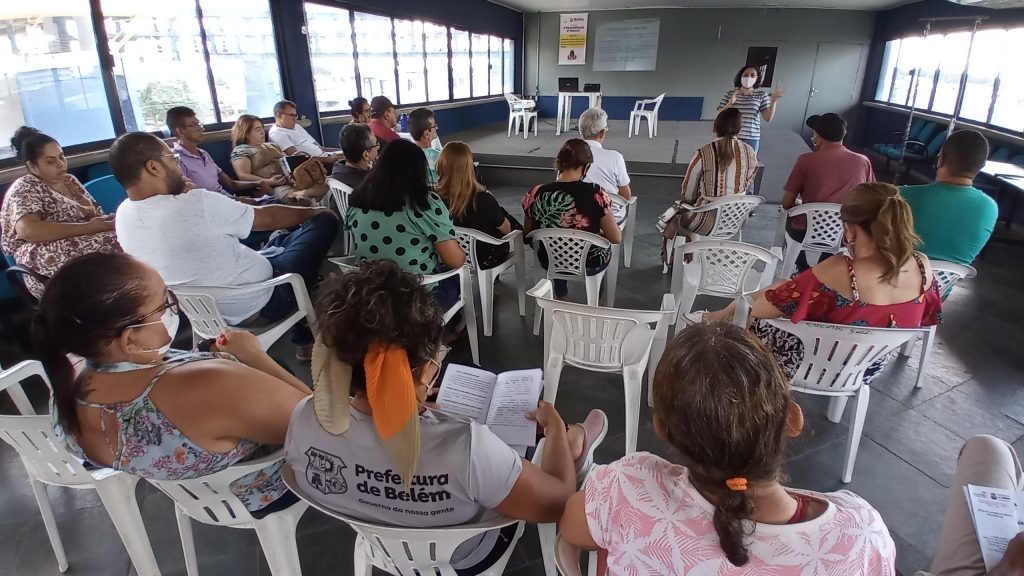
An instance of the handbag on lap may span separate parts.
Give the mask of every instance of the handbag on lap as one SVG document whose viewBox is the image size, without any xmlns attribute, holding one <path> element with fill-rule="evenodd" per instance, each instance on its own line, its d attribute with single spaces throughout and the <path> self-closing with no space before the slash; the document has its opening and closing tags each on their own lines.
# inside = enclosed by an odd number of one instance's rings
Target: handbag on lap
<svg viewBox="0 0 1024 576">
<path fill-rule="evenodd" d="M 326 183 L 326 171 L 322 163 L 313 158 L 309 158 L 293 170 L 292 174 L 295 188 L 302 190 L 307 190 L 316 186 Z"/>
</svg>

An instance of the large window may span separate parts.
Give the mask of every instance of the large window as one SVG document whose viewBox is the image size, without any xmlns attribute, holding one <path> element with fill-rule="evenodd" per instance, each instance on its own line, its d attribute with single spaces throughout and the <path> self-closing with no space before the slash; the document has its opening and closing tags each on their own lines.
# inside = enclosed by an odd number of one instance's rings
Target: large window
<svg viewBox="0 0 1024 576">
<path fill-rule="evenodd" d="M 179 105 L 192 107 L 201 121 L 208 123 L 231 122 L 245 112 L 267 117 L 282 93 L 268 3 L 237 0 L 203 0 L 199 6 L 195 0 L 164 0 L 160 2 L 125 2 L 118 0 L 101 0 L 106 36 L 113 62 L 113 71 L 122 116 L 127 130 L 158 131 L 164 129 L 166 109 Z M 201 41 L 205 32 L 206 45 Z"/>
<path fill-rule="evenodd" d="M 357 96 L 368 98 L 383 94 L 400 106 L 491 96 L 514 90 L 514 44 L 511 39 L 476 33 L 436 23 L 347 10 L 324 3 L 306 2 L 306 17 L 317 99 L 321 112 L 345 110 L 347 101 Z"/>
<path fill-rule="evenodd" d="M 1024 28 L 1010 30 L 990 29 L 976 32 L 969 62 L 967 53 L 971 38 L 970 32 L 956 32 L 891 40 L 885 45 L 881 72 L 876 93 L 876 100 L 904 106 L 914 104 L 917 108 L 945 115 L 953 115 L 962 74 L 966 71 L 967 79 L 959 117 L 968 120 L 988 124 L 1015 132 L 1024 132 L 1024 77 L 1015 70 L 1018 66 L 1017 50 L 1024 42 Z M 916 99 L 913 94 L 915 77 L 917 80 Z"/>
<path fill-rule="evenodd" d="M 115 134 L 107 101 L 91 18 L 89 0 L 63 0 L 59 3 L 51 3 L 45 13 L 19 2 L 7 1 L 0 4 L 0 29 L 6 34 L 6 41 L 0 43 L 0 140 L 8 143 L 10 136 L 22 124 L 33 126 L 51 135 L 66 146 L 112 138 Z M 0 147 L 0 156 L 11 156 L 11 149 Z"/>
</svg>

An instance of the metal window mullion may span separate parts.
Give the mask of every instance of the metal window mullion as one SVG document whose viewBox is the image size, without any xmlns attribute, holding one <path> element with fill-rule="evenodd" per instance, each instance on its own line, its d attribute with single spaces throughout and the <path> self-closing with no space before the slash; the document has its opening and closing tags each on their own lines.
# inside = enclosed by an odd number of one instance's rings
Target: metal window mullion
<svg viewBox="0 0 1024 576">
<path fill-rule="evenodd" d="M 473 98 L 475 93 L 474 90 L 474 50 L 473 33 L 467 30 L 468 44 L 469 74 L 469 83 L 470 93 L 469 98 Z"/>
<path fill-rule="evenodd" d="M 990 103 L 987 112 L 986 123 L 991 124 L 998 97 L 998 92 L 1001 82 L 1001 72 L 996 74 L 996 76 L 993 82 Z"/>
<path fill-rule="evenodd" d="M 420 21 L 421 31 L 421 46 L 423 58 L 424 84 L 424 97 L 426 102 L 430 102 L 429 74 L 426 44 L 427 39 L 426 34 L 425 22 Z"/>
<path fill-rule="evenodd" d="M 355 28 L 356 28 L 355 10 L 348 10 L 350 25 L 350 39 L 352 46 L 352 54 L 354 70 L 357 92 L 357 96 L 362 97 L 362 81 L 359 63 L 358 42 Z"/>
<path fill-rule="evenodd" d="M 447 34 L 447 49 L 448 73 L 449 101 L 454 101 L 454 66 L 453 59 L 452 36 L 452 30 L 451 26 L 446 26 Z"/>
<path fill-rule="evenodd" d="M 215 81 L 212 69 L 210 52 L 208 44 L 208 38 L 203 19 L 203 14 L 200 0 L 195 0 L 196 16 L 199 29 L 203 55 L 206 66 L 207 78 L 216 123 L 220 124 L 222 120 Z"/>
<path fill-rule="evenodd" d="M 391 26 L 391 36 L 393 53 L 394 67 L 394 76 L 395 94 L 396 102 L 402 104 L 401 92 L 399 76 L 397 44 L 397 38 L 394 18 L 390 18 Z"/>
<path fill-rule="evenodd" d="M 104 89 L 107 99 L 108 109 L 115 135 L 127 133 L 127 127 L 124 117 L 114 73 L 114 57 L 110 50 L 109 42 L 106 32 L 101 4 L 101 0 L 90 0 L 90 12 L 93 31 L 97 44 L 97 52 Z"/>
</svg>

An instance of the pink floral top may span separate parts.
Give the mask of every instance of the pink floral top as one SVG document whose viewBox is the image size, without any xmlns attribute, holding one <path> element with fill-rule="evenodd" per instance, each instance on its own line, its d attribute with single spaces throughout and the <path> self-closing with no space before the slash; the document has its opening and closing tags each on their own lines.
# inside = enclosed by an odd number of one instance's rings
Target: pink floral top
<svg viewBox="0 0 1024 576">
<path fill-rule="evenodd" d="M 689 482 L 687 469 L 648 453 L 634 453 L 610 465 L 596 467 L 589 475 L 585 484 L 585 507 L 589 530 L 595 542 L 608 552 L 608 576 L 672 575 L 677 576 L 775 576 L 836 575 L 887 576 L 895 574 L 895 550 L 894 543 L 878 512 L 860 497 L 848 491 L 817 493 L 789 489 L 790 492 L 804 494 L 826 502 L 828 508 L 818 518 L 792 525 L 774 525 L 751 523 L 748 542 L 750 560 L 743 568 L 732 565 L 722 551 L 712 522 L 713 507 Z"/>
<path fill-rule="evenodd" d="M 62 194 L 34 175 L 28 174 L 15 181 L 5 195 L 0 213 L 0 224 L 3 252 L 13 257 L 16 262 L 46 276 L 51 276 L 67 262 L 79 256 L 96 252 L 106 253 L 121 252 L 114 231 L 90 234 L 50 241 L 28 242 L 18 237 L 14 226 L 22 217 L 34 213 L 39 214 L 43 220 L 61 223 L 83 223 L 105 213 L 84 188 L 77 178 L 70 174 L 66 175 L 65 184 L 70 196 Z M 26 285 L 37 298 L 42 295 L 42 286 L 32 278 L 25 276 Z"/>
</svg>

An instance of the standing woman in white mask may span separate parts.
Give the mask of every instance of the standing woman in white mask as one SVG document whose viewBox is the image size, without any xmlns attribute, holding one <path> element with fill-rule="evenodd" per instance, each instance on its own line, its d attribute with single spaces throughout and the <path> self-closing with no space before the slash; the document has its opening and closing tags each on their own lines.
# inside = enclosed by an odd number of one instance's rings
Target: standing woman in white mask
<svg viewBox="0 0 1024 576">
<path fill-rule="evenodd" d="M 762 119 L 766 122 L 770 122 L 775 114 L 777 101 L 783 96 L 784 91 L 778 88 L 769 93 L 759 90 L 763 81 L 759 68 L 752 66 L 744 66 L 736 75 L 734 81 L 735 88 L 724 95 L 715 114 L 727 108 L 731 107 L 739 109 L 742 114 L 742 129 L 737 138 L 754 148 L 755 155 L 759 150 L 759 144 L 761 136 L 761 125 Z"/>
<path fill-rule="evenodd" d="M 85 460 L 141 477 L 166 480 L 193 478 L 213 474 L 235 463 L 267 455 L 269 446 L 282 445 L 292 410 L 310 390 L 263 352 L 250 332 L 225 331 L 207 353 L 169 350 L 178 326 L 178 302 L 155 270 L 124 254 L 91 254 L 70 261 L 50 279 L 32 326 L 32 341 L 53 384 L 52 411 L 57 436 L 63 436 L 70 451 Z M 257 518 L 288 506 L 296 500 L 282 482 L 279 463 L 234 482 L 232 489 Z M 68 358 L 69 353 L 85 359 L 84 368 L 76 372 Z"/>
</svg>

